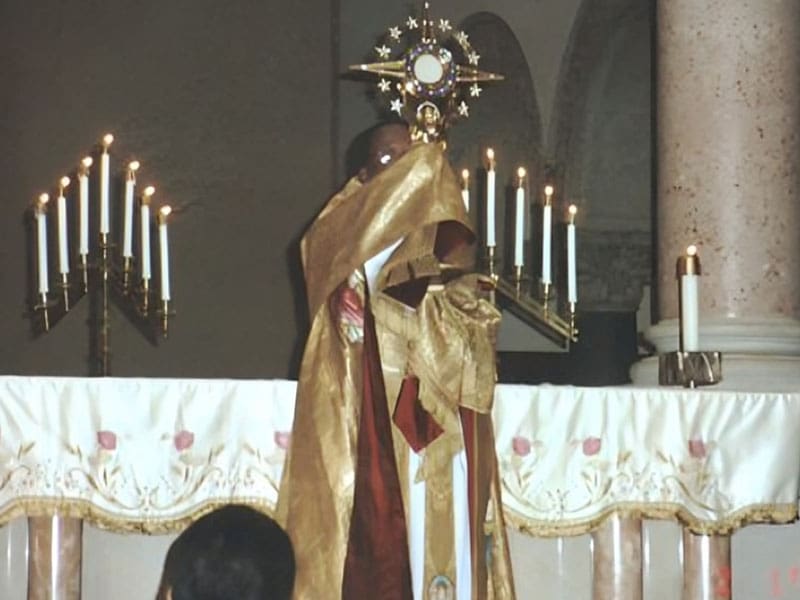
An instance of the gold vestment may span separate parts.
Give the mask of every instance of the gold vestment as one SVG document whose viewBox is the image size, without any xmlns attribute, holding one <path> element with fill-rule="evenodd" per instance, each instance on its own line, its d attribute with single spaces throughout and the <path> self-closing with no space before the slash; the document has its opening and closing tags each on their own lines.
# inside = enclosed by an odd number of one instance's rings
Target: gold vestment
<svg viewBox="0 0 800 600">
<path fill-rule="evenodd" d="M 421 452 L 422 464 L 416 478 L 426 481 L 426 582 L 439 573 L 452 574 L 452 505 L 449 501 L 452 457 L 463 448 L 459 411 L 470 410 L 474 464 L 469 475 L 475 481 L 470 502 L 479 521 L 472 529 L 473 600 L 514 598 L 500 498 L 490 412 L 493 399 L 495 376 L 494 334 L 500 317 L 495 308 L 478 296 L 479 276 L 461 275 L 448 280 L 441 264 L 446 261 L 448 272 L 470 268 L 470 253 L 465 246 L 443 257 L 434 254 L 438 228 L 445 223 L 472 234 L 458 184 L 439 144 L 416 144 L 391 167 L 363 185 L 354 178 L 324 208 L 302 240 L 302 255 L 312 324 L 301 366 L 291 446 L 287 459 L 279 498 L 278 517 L 293 541 L 298 566 L 295 598 L 307 600 L 334 599 L 340 595 L 352 509 L 362 385 L 361 345 L 343 336 L 329 301 L 333 293 L 369 259 L 398 240 L 403 240 L 380 270 L 369 302 L 374 318 L 389 414 L 393 414 L 403 378 L 411 372 L 419 379 L 419 401 L 443 432 Z M 406 507 L 408 443 L 392 423 L 393 444 Z M 430 282 L 419 304 L 413 308 L 394 298 L 390 291 L 419 280 Z M 484 533 L 491 539 L 491 563 L 487 571 Z"/>
</svg>

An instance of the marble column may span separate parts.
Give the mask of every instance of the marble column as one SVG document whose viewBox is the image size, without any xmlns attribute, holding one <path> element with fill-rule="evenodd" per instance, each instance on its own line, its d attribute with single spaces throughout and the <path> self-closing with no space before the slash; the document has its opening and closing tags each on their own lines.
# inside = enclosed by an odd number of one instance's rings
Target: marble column
<svg viewBox="0 0 800 600">
<path fill-rule="evenodd" d="M 28 519 L 28 600 L 80 600 L 81 584 L 82 522 L 77 519 L 55 516 L 51 517 L 32 517 Z"/>
<path fill-rule="evenodd" d="M 800 3 L 795 0 L 771 0 L 767 2 L 715 0 L 657 0 L 657 189 L 658 313 L 661 320 L 647 334 L 660 353 L 678 348 L 678 304 L 675 261 L 689 244 L 696 244 L 703 268 L 700 284 L 700 349 L 723 351 L 723 382 L 717 389 L 780 391 L 795 389 L 800 385 L 800 111 Z M 652 359 L 636 364 L 631 374 L 636 384 L 656 383 L 657 362 Z"/>
<path fill-rule="evenodd" d="M 730 600 L 732 596 L 732 574 L 730 566 L 730 538 L 726 536 L 716 536 L 696 535 L 684 529 L 683 538 L 683 550 L 684 572 L 682 600 Z"/>
<path fill-rule="evenodd" d="M 643 591 L 642 568 L 642 523 L 640 519 L 612 515 L 606 521 L 603 526 L 592 534 L 593 565 L 592 582 L 592 600 L 642 600 Z"/>
</svg>

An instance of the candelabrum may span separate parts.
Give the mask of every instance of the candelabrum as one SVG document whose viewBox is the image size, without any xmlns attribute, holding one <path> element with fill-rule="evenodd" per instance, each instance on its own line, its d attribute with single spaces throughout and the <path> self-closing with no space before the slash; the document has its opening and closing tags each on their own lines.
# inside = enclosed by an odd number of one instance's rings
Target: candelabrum
<svg viewBox="0 0 800 600">
<path fill-rule="evenodd" d="M 118 244 L 111 234 L 111 214 L 115 207 L 111 197 L 111 173 L 109 149 L 114 137 L 107 133 L 99 147 L 98 234 L 95 248 L 90 247 L 90 201 L 89 170 L 95 160 L 90 156 L 84 157 L 77 170 L 78 188 L 76 228 L 77 252 L 70 252 L 67 187 L 71 180 L 65 176 L 59 181 L 57 204 L 57 235 L 59 283 L 57 293 L 51 293 L 48 263 L 48 214 L 50 207 L 49 194 L 41 194 L 34 208 L 36 244 L 37 291 L 32 313 L 34 329 L 37 333 L 50 331 L 85 295 L 90 297 L 90 327 L 95 336 L 92 356 L 93 374 L 110 375 L 111 336 L 110 306 L 112 302 L 121 309 L 129 321 L 153 344 L 168 336 L 170 318 L 175 315 L 171 302 L 167 224 L 170 206 L 161 206 L 157 218 L 160 276 L 160 302 L 156 301 L 152 280 L 150 231 L 152 226 L 150 212 L 155 188 L 148 185 L 140 197 L 138 227 L 139 232 L 138 263 L 133 251 L 136 174 L 140 166 L 138 161 L 129 162 L 125 171 L 124 194 L 122 205 L 122 231 Z"/>
<path fill-rule="evenodd" d="M 659 356 L 659 384 L 667 386 L 679 385 L 689 388 L 717 384 L 722 380 L 722 354 L 717 351 L 699 351 L 699 316 L 698 287 L 701 268 L 696 246 L 692 245 L 687 248 L 685 255 L 678 258 L 676 268 L 679 296 L 679 347 L 677 351 L 665 353 Z"/>
<path fill-rule="evenodd" d="M 526 232 L 530 229 L 529 179 L 526 169 L 518 167 L 514 189 L 513 217 L 513 244 L 505 244 L 513 250 L 513 261 L 509 269 L 504 268 L 496 237 L 496 177 L 495 151 L 490 148 L 487 152 L 484 232 L 485 252 L 483 259 L 484 272 L 494 281 L 493 301 L 554 342 L 564 347 L 578 340 L 578 330 L 576 321 L 577 291 L 575 228 L 576 206 L 571 204 L 567 212 L 565 257 L 567 265 L 565 283 L 562 291 L 566 293 L 566 302 L 559 302 L 552 266 L 554 187 L 549 184 L 544 187 L 540 208 L 540 222 L 541 270 L 535 280 L 529 273 L 530 247 Z M 468 185 L 468 171 L 462 171 L 462 185 L 465 190 Z"/>
</svg>

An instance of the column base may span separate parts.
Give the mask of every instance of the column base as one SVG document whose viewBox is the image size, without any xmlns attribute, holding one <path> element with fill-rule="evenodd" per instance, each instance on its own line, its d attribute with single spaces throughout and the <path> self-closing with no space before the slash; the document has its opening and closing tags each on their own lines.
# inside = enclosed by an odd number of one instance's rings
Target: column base
<svg viewBox="0 0 800 600">
<path fill-rule="evenodd" d="M 722 381 L 712 387 L 716 390 L 753 391 L 764 392 L 796 392 L 800 390 L 800 321 L 784 317 L 766 317 L 757 319 L 706 319 L 701 323 L 699 332 L 700 350 L 714 350 L 722 352 Z M 655 346 L 658 353 L 676 351 L 678 344 L 678 323 L 676 319 L 662 321 L 648 330 L 647 337 Z M 633 384 L 639 386 L 658 386 L 658 356 L 644 358 L 631 367 L 630 375 Z"/>
</svg>

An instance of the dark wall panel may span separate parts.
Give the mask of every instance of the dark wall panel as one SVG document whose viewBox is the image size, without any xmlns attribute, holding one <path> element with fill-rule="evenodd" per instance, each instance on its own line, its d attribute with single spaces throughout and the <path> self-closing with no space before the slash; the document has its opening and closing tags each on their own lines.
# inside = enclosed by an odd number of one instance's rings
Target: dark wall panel
<svg viewBox="0 0 800 600">
<path fill-rule="evenodd" d="M 112 374 L 122 376 L 279 377 L 291 374 L 290 366 L 305 320 L 295 245 L 299 235 L 332 190 L 332 51 L 331 2 L 276 3 L 250 0 L 90 1 L 75 2 L 7 0 L 0 2 L 0 245 L 0 373 L 87 375 L 90 369 L 87 359 L 93 337 L 86 323 L 90 316 L 87 298 L 48 335 L 32 340 L 30 322 L 23 316 L 29 296 L 27 210 L 37 194 L 52 187 L 108 129 L 118 137 L 112 148 L 116 166 L 133 155 L 142 162 L 140 183 L 154 183 L 158 198 L 183 208 L 171 226 L 173 289 L 177 314 L 169 340 L 156 350 L 113 308 L 111 318 Z"/>
</svg>

